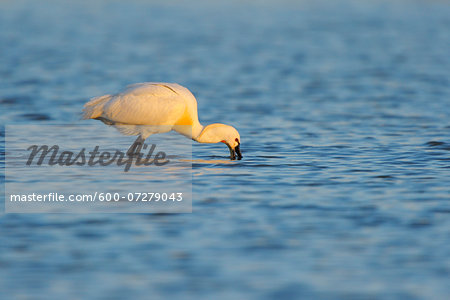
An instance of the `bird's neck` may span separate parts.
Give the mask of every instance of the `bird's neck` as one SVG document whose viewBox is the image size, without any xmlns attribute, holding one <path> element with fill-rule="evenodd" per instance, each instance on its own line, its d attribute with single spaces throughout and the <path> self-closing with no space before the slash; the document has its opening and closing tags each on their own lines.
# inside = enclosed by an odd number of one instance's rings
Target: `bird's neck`
<svg viewBox="0 0 450 300">
<path fill-rule="evenodd" d="M 196 122 L 195 122 L 191 125 L 175 125 L 173 129 L 175 131 L 183 135 L 196 141 L 200 141 L 198 139 L 201 135 L 201 134 L 205 127 L 203 127 L 198 121 Z"/>
<path fill-rule="evenodd" d="M 216 143 L 220 141 L 220 139 L 211 132 L 211 127 L 215 124 L 210 124 L 210 125 L 198 127 L 196 132 L 194 131 L 196 135 L 194 135 L 192 139 L 200 143 Z"/>
<path fill-rule="evenodd" d="M 219 131 L 216 130 L 221 128 L 220 127 L 225 125 L 216 123 L 215 124 L 211 124 L 204 127 L 203 126 L 196 128 L 197 132 L 194 132 L 197 134 L 198 131 L 198 135 L 194 136 L 193 139 L 194 140 L 201 143 L 217 143 L 223 140 Z"/>
<path fill-rule="evenodd" d="M 196 125 L 195 123 L 192 127 L 192 137 L 191 137 L 194 141 L 201 142 L 199 139 L 201 139 L 201 134 L 205 128 L 206 127 L 202 126 L 198 121 Z"/>
</svg>

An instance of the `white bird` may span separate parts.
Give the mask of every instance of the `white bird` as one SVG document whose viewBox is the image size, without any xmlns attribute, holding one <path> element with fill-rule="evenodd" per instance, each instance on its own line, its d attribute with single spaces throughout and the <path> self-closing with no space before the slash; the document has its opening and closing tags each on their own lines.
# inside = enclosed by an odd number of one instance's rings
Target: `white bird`
<svg viewBox="0 0 450 300">
<path fill-rule="evenodd" d="M 168 132 L 172 130 L 201 143 L 214 143 L 223 142 L 228 146 L 231 160 L 242 158 L 240 147 L 240 135 L 234 127 L 218 123 L 202 126 L 198 119 L 196 99 L 188 89 L 175 83 L 165 83 L 147 82 L 130 85 L 122 92 L 112 95 L 106 95 L 93 98 L 83 106 L 83 119 L 97 119 L 108 125 L 114 125 L 122 134 L 139 136 L 127 152 L 131 156 L 151 134 Z"/>
</svg>

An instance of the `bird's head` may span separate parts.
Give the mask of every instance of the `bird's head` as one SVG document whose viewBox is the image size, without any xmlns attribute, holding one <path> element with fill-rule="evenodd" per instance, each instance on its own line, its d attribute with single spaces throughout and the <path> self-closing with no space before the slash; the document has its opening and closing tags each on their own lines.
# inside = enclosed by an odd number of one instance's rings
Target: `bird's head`
<svg viewBox="0 0 450 300">
<path fill-rule="evenodd" d="M 238 159 L 239 161 L 243 157 L 240 150 L 240 136 L 237 130 L 233 127 L 228 125 L 215 123 L 217 124 L 211 124 L 205 127 L 197 140 L 197 141 L 205 143 L 216 143 L 220 142 L 225 143 L 228 147 L 230 151 L 230 158 L 233 160 Z"/>
</svg>

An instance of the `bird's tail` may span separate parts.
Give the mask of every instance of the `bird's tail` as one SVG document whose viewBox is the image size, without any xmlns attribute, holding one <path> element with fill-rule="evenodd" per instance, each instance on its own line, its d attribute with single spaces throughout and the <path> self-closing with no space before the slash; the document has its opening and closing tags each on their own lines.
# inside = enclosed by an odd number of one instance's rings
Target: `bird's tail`
<svg viewBox="0 0 450 300">
<path fill-rule="evenodd" d="M 82 119 L 94 119 L 102 116 L 103 111 L 103 108 L 106 102 L 110 100 L 112 96 L 110 95 L 106 95 L 102 96 L 93 98 L 88 102 L 84 105 Z"/>
</svg>

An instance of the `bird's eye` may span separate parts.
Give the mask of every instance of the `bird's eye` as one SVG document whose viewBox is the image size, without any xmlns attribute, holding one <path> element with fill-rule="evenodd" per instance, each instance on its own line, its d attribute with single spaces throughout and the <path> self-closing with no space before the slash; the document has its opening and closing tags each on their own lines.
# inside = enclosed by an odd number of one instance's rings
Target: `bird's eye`
<svg viewBox="0 0 450 300">
<path fill-rule="evenodd" d="M 237 139 L 236 137 L 235 141 L 239 143 L 238 137 Z"/>
</svg>

